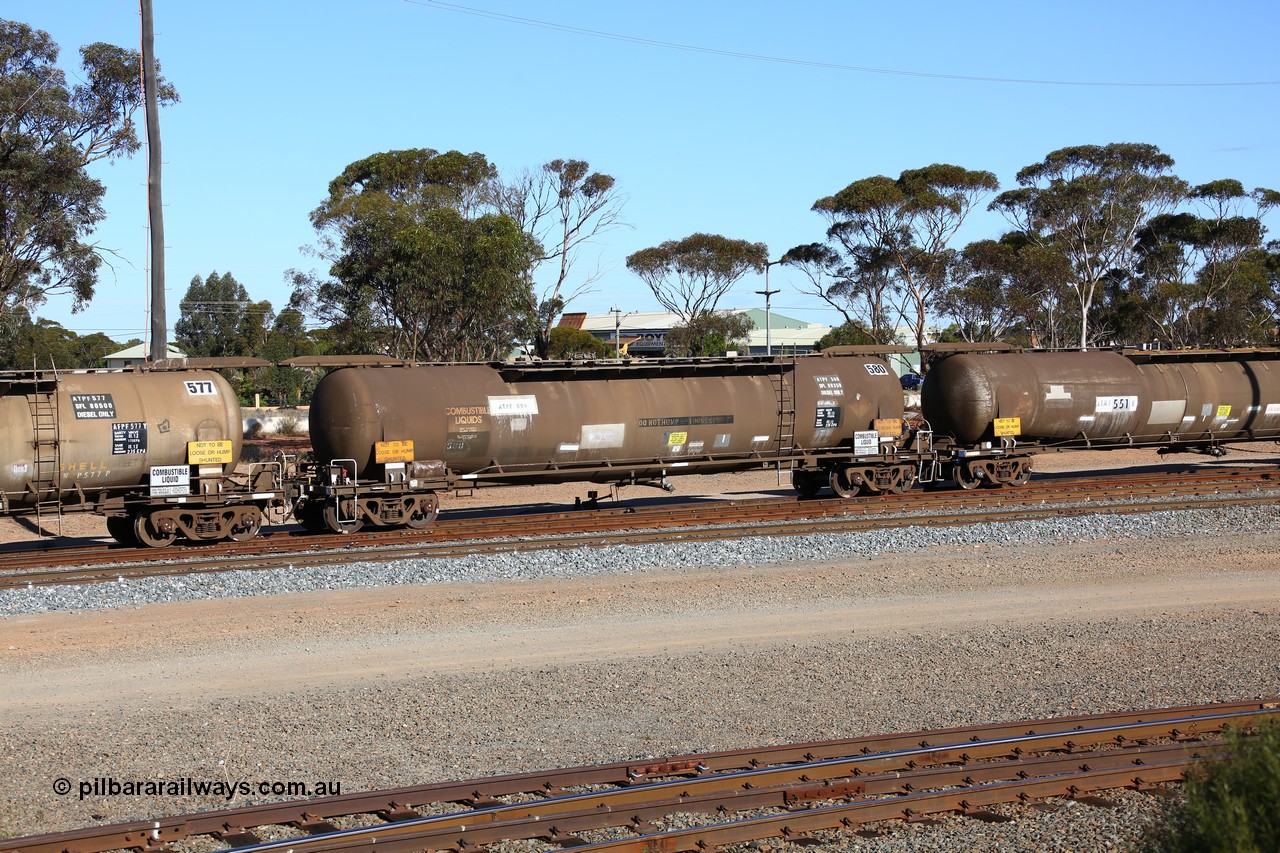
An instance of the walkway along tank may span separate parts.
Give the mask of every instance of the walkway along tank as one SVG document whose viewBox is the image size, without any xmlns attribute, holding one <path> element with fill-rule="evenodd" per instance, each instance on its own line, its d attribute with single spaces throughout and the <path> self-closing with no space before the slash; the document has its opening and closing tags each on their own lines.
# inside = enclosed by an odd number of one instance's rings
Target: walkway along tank
<svg viewBox="0 0 1280 853">
<path fill-rule="evenodd" d="M 1023 352 L 943 354 L 932 364 L 922 392 L 923 416 L 937 434 L 951 437 L 954 480 L 968 489 L 985 482 L 1023 482 L 1030 471 L 1029 453 L 1051 449 L 1147 446 L 1222 454 L 1223 443 L 1280 437 L 1280 353 L 1274 351 L 1044 352 Z"/>
<path fill-rule="evenodd" d="M 308 526 L 352 531 L 364 523 L 423 527 L 436 516 L 436 492 L 459 486 L 580 481 L 664 485 L 668 474 L 730 471 L 783 462 L 795 467 L 795 487 L 810 494 L 826 483 L 847 496 L 862 489 L 902 491 L 916 481 L 918 457 L 904 451 L 903 395 L 897 377 L 876 351 L 850 349 L 833 356 L 784 359 L 714 359 L 579 363 L 449 364 L 353 367 L 333 371 L 318 383 L 310 412 L 311 438 L 318 465 L 299 514 Z"/>
<path fill-rule="evenodd" d="M 165 546 L 181 535 L 192 539 L 251 538 L 262 524 L 261 503 L 229 480 L 241 453 L 241 411 L 235 394 L 223 376 L 209 370 L 134 370 L 119 372 L 12 372 L 0 374 L 0 422 L 6 426 L 0 439 L 0 510 L 60 513 L 64 509 L 90 509 L 106 515 L 109 532 L 118 540 Z"/>
</svg>

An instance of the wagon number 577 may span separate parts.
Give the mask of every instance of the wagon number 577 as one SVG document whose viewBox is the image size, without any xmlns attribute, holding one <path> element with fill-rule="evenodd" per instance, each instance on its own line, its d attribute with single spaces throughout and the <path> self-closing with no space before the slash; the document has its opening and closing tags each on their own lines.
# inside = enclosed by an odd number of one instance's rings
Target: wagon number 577
<svg viewBox="0 0 1280 853">
<path fill-rule="evenodd" d="M 184 383 L 189 395 L 215 395 L 216 391 L 213 382 L 208 380 L 185 380 Z"/>
</svg>

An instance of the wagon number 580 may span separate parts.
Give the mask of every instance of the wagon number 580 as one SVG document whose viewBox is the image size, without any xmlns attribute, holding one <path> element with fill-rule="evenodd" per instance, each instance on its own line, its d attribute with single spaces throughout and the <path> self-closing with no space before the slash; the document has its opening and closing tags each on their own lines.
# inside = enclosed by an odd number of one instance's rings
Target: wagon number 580
<svg viewBox="0 0 1280 853">
<path fill-rule="evenodd" d="M 208 380 L 186 380 L 184 383 L 189 395 L 215 395 L 216 391 L 213 382 Z"/>
</svg>

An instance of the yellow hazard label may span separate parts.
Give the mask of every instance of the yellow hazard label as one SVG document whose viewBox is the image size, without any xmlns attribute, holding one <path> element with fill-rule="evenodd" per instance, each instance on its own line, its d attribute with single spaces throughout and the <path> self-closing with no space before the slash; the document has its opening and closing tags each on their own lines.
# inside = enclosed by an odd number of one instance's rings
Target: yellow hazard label
<svg viewBox="0 0 1280 853">
<path fill-rule="evenodd" d="M 193 465 L 216 464 L 225 464 L 233 462 L 233 442 L 229 440 L 214 440 L 212 441 L 191 441 L 187 443 L 188 453 L 188 464 Z"/>
<path fill-rule="evenodd" d="M 402 440 L 400 441 L 381 441 L 375 443 L 375 463 L 411 462 L 414 458 L 414 445 L 412 440 Z"/>
<path fill-rule="evenodd" d="M 903 431 L 902 426 L 902 420 L 898 418 L 878 418 L 873 420 L 872 425 L 872 429 L 880 435 L 891 438 L 895 438 L 901 436 Z"/>
<path fill-rule="evenodd" d="M 672 446 L 683 445 L 687 443 L 688 436 L 688 432 L 671 432 L 667 434 L 667 442 L 668 446 Z"/>
<path fill-rule="evenodd" d="M 993 420 L 994 434 L 995 437 L 1014 437 L 1020 435 L 1021 429 L 1019 416 L 1011 418 L 997 418 Z"/>
<path fill-rule="evenodd" d="M 1221 405 L 1217 407 L 1217 417 L 1222 418 L 1229 417 L 1232 410 L 1232 405 Z"/>
</svg>

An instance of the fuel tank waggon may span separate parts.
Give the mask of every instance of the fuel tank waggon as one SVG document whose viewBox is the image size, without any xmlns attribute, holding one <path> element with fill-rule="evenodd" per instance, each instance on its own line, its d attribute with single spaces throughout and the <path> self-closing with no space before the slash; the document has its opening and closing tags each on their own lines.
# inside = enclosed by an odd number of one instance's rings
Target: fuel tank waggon
<svg viewBox="0 0 1280 853">
<path fill-rule="evenodd" d="M 1202 445 L 1280 436 L 1280 351 L 1212 351 L 1130 352 L 1093 351 L 962 354 L 945 358 L 933 364 L 922 393 L 922 413 L 936 433 L 949 435 L 964 445 L 996 440 L 996 419 L 1018 419 L 1008 434 L 1047 445 L 1183 444 Z"/>
<path fill-rule="evenodd" d="M 837 358 L 681 360 L 623 363 L 506 365 L 467 364 L 346 368 L 332 372 L 317 385 L 310 413 L 312 444 L 320 460 L 353 460 L 356 476 L 377 475 L 376 443 L 412 441 L 414 460 L 443 462 L 449 471 L 466 476 L 478 472 L 497 482 L 506 471 L 518 482 L 557 482 L 580 478 L 602 482 L 633 478 L 656 478 L 697 458 L 699 472 L 741 467 L 743 460 L 790 453 L 796 448 L 834 448 L 852 445 L 854 432 L 870 430 L 876 419 L 901 419 L 903 403 L 899 381 L 883 360 L 870 355 Z"/>
<path fill-rule="evenodd" d="M 187 466 L 189 442 L 231 442 L 232 461 L 223 467 L 231 470 L 239 456 L 242 436 L 240 408 L 234 391 L 221 375 L 208 371 L 113 372 L 0 373 L 0 486 L 6 509 L 17 510 L 50 501 L 91 503 L 99 497 L 148 486 L 151 466 Z"/>
</svg>

